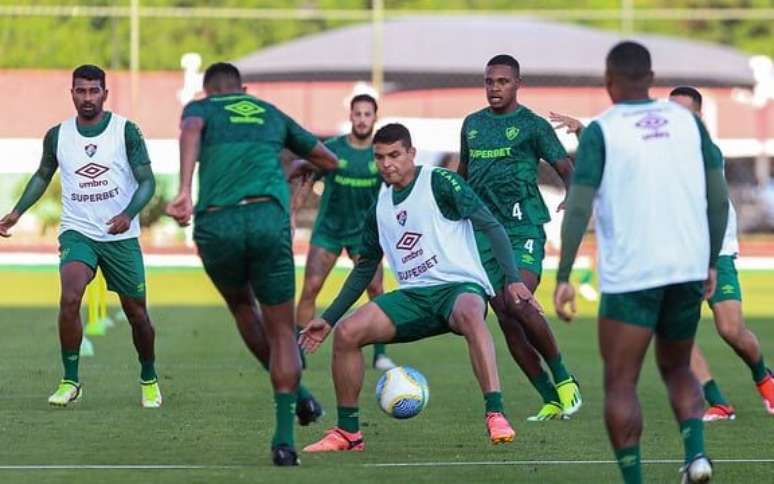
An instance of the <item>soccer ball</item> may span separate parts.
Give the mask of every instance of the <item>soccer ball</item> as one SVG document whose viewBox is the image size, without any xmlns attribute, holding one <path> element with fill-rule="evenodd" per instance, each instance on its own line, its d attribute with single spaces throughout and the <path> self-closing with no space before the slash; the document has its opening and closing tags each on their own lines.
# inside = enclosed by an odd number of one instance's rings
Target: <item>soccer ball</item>
<svg viewBox="0 0 774 484">
<path fill-rule="evenodd" d="M 425 408 L 429 399 L 429 390 L 426 378 L 413 367 L 396 367 L 385 372 L 377 382 L 376 391 L 377 403 L 383 411 L 392 417 L 399 419 L 408 419 L 416 416 Z"/>
</svg>

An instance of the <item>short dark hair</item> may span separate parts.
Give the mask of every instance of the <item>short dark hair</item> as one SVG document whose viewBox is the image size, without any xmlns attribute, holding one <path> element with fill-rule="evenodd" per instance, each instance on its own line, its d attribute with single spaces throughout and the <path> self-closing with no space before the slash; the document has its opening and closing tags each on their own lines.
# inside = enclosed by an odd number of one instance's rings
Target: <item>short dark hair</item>
<svg viewBox="0 0 774 484">
<path fill-rule="evenodd" d="M 507 54 L 500 54 L 493 57 L 487 62 L 486 66 L 502 65 L 511 67 L 515 76 L 518 77 L 520 74 L 520 65 L 518 61 L 512 56 Z"/>
<path fill-rule="evenodd" d="M 670 92 L 669 96 L 683 96 L 691 98 L 692 100 L 699 110 L 701 109 L 703 100 L 701 93 L 695 88 L 690 86 L 678 86 Z"/>
<path fill-rule="evenodd" d="M 355 104 L 359 102 L 367 102 L 373 104 L 375 114 L 378 110 L 378 105 L 376 99 L 372 96 L 368 94 L 358 94 L 351 99 L 350 104 L 350 110 L 353 109 Z"/>
<path fill-rule="evenodd" d="M 630 81 L 639 81 L 644 79 L 652 73 L 651 55 L 645 46 L 636 42 L 630 41 L 623 41 L 614 46 L 607 55 L 606 64 L 608 72 L 616 76 L 622 77 Z"/>
<path fill-rule="evenodd" d="M 407 149 L 412 147 L 412 139 L 409 131 L 403 124 L 397 123 L 390 123 L 380 128 L 375 134 L 373 140 L 373 144 L 392 144 L 400 141 L 403 145 Z"/>
<path fill-rule="evenodd" d="M 105 77 L 105 73 L 99 66 L 88 64 L 84 64 L 73 70 L 72 77 L 73 85 L 76 79 L 83 79 L 91 81 L 98 80 L 104 90 L 106 86 Z"/>
<path fill-rule="evenodd" d="M 240 72 L 237 67 L 230 63 L 222 62 L 218 62 L 210 65 L 206 70 L 204 74 L 203 83 L 205 86 L 214 82 L 226 81 L 241 86 L 242 82 Z"/>
</svg>

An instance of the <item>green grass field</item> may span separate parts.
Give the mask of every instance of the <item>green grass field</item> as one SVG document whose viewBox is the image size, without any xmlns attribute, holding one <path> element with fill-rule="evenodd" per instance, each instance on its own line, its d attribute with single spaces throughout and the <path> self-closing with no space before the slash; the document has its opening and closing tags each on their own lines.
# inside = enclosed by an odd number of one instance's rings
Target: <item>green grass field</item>
<svg viewBox="0 0 774 484">
<path fill-rule="evenodd" d="M 361 454 L 303 456 L 299 469 L 277 469 L 269 465 L 268 445 L 273 425 L 272 395 L 268 377 L 241 344 L 231 319 L 199 271 L 149 273 L 153 317 L 157 330 L 157 362 L 166 404 L 158 411 L 142 410 L 139 405 L 138 367 L 127 324 L 119 323 L 103 337 L 95 338 L 96 356 L 81 361 L 84 400 L 67 409 L 50 409 L 45 400 L 61 376 L 55 318 L 56 273 L 49 270 L 30 272 L 4 269 L 0 319 L 0 483 L 76 482 L 80 483 L 191 482 L 483 482 L 537 480 L 543 482 L 618 482 L 617 466 L 587 461 L 609 461 L 612 456 L 601 418 L 601 375 L 592 304 L 581 304 L 582 317 L 571 326 L 552 321 L 567 362 L 581 381 L 586 404 L 573 420 L 536 424 L 523 421 L 540 405 L 536 393 L 510 359 L 495 322 L 491 325 L 497 344 L 506 408 L 519 435 L 512 445 L 493 447 L 488 442 L 482 420 L 483 404 L 462 339 L 450 336 L 388 348 L 396 361 L 417 366 L 429 379 L 432 397 L 426 412 L 411 421 L 395 421 L 381 413 L 373 398 L 377 372 L 368 371 L 360 407 L 368 450 Z M 770 434 L 774 417 L 766 416 L 745 365 L 722 343 L 709 319 L 702 322 L 699 337 L 721 387 L 737 407 L 738 420 L 707 425 L 707 449 L 715 460 L 770 459 L 768 463 L 716 463 L 717 482 L 772 482 L 774 451 Z M 645 420 L 643 459 L 680 459 L 682 443 L 650 355 L 639 386 Z M 756 331 L 770 360 L 774 357 L 774 312 L 769 305 L 772 273 L 744 273 L 743 281 L 749 325 Z M 329 410 L 322 423 L 296 431 L 299 447 L 314 440 L 335 423 L 335 401 L 329 374 L 329 347 L 311 357 L 304 380 Z M 40 466 L 63 465 L 158 465 L 203 466 L 195 469 L 8 469 L 19 465 Z M 647 482 L 678 482 L 677 463 L 657 463 L 645 465 Z M 323 302 L 334 294 L 345 272 L 337 271 L 324 292 Z M 548 274 L 540 299 L 547 304 L 553 278 Z M 417 467 L 379 467 L 399 463 L 429 464 Z M 571 463 L 528 463 L 524 461 L 586 461 Z"/>
</svg>

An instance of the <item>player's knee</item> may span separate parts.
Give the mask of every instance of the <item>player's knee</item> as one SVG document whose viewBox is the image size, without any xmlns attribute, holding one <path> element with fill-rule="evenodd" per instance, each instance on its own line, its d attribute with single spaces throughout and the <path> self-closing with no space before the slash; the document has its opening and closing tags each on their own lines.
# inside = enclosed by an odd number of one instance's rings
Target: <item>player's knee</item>
<svg viewBox="0 0 774 484">
<path fill-rule="evenodd" d="M 82 299 L 82 294 L 77 291 L 68 290 L 62 292 L 60 299 L 60 311 L 67 314 L 73 313 L 77 313 L 79 311 Z"/>
<path fill-rule="evenodd" d="M 363 333 L 362 326 L 356 320 L 349 318 L 351 319 L 346 319 L 337 325 L 334 332 L 334 349 L 347 349 L 356 348 L 362 346 Z"/>
<path fill-rule="evenodd" d="M 718 333 L 726 342 L 733 343 L 738 339 L 743 329 L 743 325 L 740 319 L 736 318 L 725 318 L 718 320 L 716 324 Z"/>
<path fill-rule="evenodd" d="M 480 308 L 467 306 L 461 308 L 455 309 L 454 320 L 458 331 L 463 334 L 467 334 L 480 331 L 485 328 L 485 324 L 483 316 L 481 313 Z"/>
<path fill-rule="evenodd" d="M 131 306 L 125 306 L 123 309 L 129 323 L 133 326 L 141 326 L 150 325 L 149 317 L 147 311 L 145 307 L 141 305 L 133 305 Z"/>
</svg>

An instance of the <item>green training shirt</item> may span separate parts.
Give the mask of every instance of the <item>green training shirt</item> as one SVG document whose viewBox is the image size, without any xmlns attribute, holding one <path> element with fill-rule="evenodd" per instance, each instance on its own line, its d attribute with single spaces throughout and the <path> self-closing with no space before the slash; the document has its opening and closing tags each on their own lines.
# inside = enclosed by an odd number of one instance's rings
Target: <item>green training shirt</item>
<svg viewBox="0 0 774 484">
<path fill-rule="evenodd" d="M 339 168 L 327 173 L 324 179 L 325 186 L 314 228 L 314 232 L 322 232 L 338 239 L 356 238 L 360 236 L 364 218 L 376 201 L 382 182 L 374 159 L 372 147 L 356 148 L 350 145 L 347 135 L 329 139 L 325 144 L 339 159 Z"/>
<path fill-rule="evenodd" d="M 541 158 L 551 164 L 567 156 L 566 152 L 549 122 L 524 106 L 519 106 L 514 112 L 500 115 L 496 114 L 488 107 L 466 117 L 462 125 L 460 155 L 462 163 L 467 163 L 467 181 L 505 228 L 509 235 L 539 237 L 542 233 L 542 225 L 550 221 L 550 215 L 538 187 L 538 168 Z"/>
<path fill-rule="evenodd" d="M 290 193 L 281 164 L 280 153 L 285 147 L 302 157 L 307 156 L 317 143 L 317 138 L 271 104 L 246 94 L 224 94 L 190 102 L 183 110 L 182 118 L 197 117 L 204 120 L 199 157 L 199 194 L 195 212 L 200 213 L 210 206 L 232 206 L 247 197 L 266 196 L 274 197 L 289 213 Z"/>
</svg>

